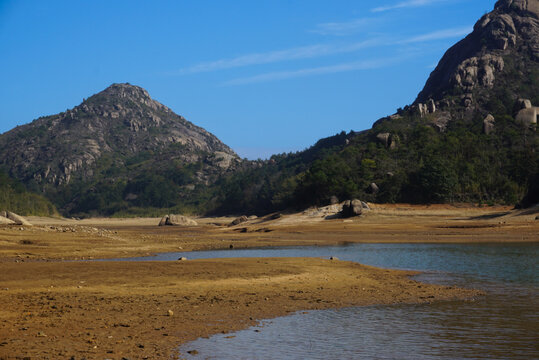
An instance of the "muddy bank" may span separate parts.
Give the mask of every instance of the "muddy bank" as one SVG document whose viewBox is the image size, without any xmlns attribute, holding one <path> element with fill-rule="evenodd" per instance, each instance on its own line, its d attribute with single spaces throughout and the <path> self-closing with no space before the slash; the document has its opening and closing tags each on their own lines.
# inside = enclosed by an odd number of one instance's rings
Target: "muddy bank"
<svg viewBox="0 0 539 360">
<path fill-rule="evenodd" d="M 379 269 L 348 262 L 304 258 L 282 259 L 230 259 L 171 262 L 136 262 L 0 263 L 0 302 L 2 306 L 0 328 L 0 359 L 28 357 L 43 359 L 67 358 L 86 359 L 157 358 L 170 358 L 179 344 L 216 333 L 233 331 L 253 325 L 257 319 L 269 318 L 300 310 L 335 308 L 361 305 L 428 302 L 450 299 L 471 298 L 478 295 L 477 291 L 421 284 L 407 277 L 414 273 Z"/>
</svg>

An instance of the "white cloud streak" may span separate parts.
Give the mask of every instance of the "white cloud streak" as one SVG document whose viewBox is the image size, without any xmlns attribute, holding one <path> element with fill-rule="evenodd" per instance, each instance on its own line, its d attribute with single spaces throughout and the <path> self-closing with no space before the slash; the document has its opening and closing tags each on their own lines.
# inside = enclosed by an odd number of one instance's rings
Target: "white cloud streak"
<svg viewBox="0 0 539 360">
<path fill-rule="evenodd" d="M 335 65 L 287 71 L 271 72 L 248 77 L 234 79 L 221 84 L 225 86 L 242 85 L 274 81 L 317 75 L 338 73 L 379 68 L 388 66 L 401 60 L 400 58 L 388 58 L 384 59 L 379 59 L 339 64 Z"/>
<path fill-rule="evenodd" d="M 342 45 L 319 44 L 315 45 L 261 53 L 256 53 L 244 55 L 235 58 L 218 60 L 209 62 L 205 62 L 189 67 L 180 70 L 170 75 L 181 75 L 206 72 L 256 65 L 266 64 L 294 60 L 312 58 L 344 53 L 351 53 L 369 47 L 375 46 L 381 42 L 381 39 L 370 39 L 365 41 Z"/>
<path fill-rule="evenodd" d="M 334 35 L 338 36 L 349 35 L 355 33 L 368 26 L 372 25 L 378 19 L 368 18 L 361 18 L 345 22 L 331 22 L 327 23 L 317 24 L 315 29 L 311 30 L 310 32 L 316 33 L 324 35 Z"/>
<path fill-rule="evenodd" d="M 335 45 L 327 44 L 322 44 L 268 52 L 248 54 L 234 58 L 202 63 L 181 70 L 168 75 L 181 75 L 222 70 L 226 69 L 288 61 L 293 60 L 319 57 L 345 53 L 352 53 L 367 48 L 411 44 L 464 36 L 471 32 L 472 26 L 446 29 L 411 37 L 406 39 L 389 41 L 385 38 L 375 38 L 356 43 Z M 323 74 L 335 73 L 347 71 L 370 69 L 388 66 L 388 60 L 381 61 L 370 61 L 356 62 L 327 66 L 289 71 L 273 72 L 235 79 L 223 83 L 224 86 L 239 85 L 272 81 Z"/>
<path fill-rule="evenodd" d="M 447 1 L 448 0 L 406 0 L 408 1 L 403 1 L 395 4 L 393 5 L 389 5 L 381 6 L 371 9 L 371 12 L 383 12 L 397 9 L 406 8 L 421 7 L 430 5 L 435 3 Z"/>
<path fill-rule="evenodd" d="M 467 35 L 473 30 L 473 26 L 467 26 L 463 27 L 455 28 L 441 30 L 425 34 L 412 37 L 404 40 L 400 42 L 402 44 L 423 42 L 451 38 L 459 37 Z"/>
</svg>

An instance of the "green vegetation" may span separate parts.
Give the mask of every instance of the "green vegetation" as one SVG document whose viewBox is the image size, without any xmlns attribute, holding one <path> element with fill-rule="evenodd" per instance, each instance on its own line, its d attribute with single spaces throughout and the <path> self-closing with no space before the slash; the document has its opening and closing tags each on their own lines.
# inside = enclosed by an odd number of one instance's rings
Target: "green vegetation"
<svg viewBox="0 0 539 360">
<path fill-rule="evenodd" d="M 458 202 L 516 204 L 525 194 L 539 168 L 539 138 L 536 131 L 516 123 L 510 110 L 514 104 L 510 102 L 501 106 L 495 101 L 486 109 L 496 117 L 495 131 L 487 136 L 482 130 L 483 114 L 477 113 L 468 119 L 452 120 L 444 132 L 435 131 L 428 118 L 421 118 L 409 110 L 402 111 L 400 119 L 385 119 L 375 124 L 372 130 L 358 134 L 340 134 L 322 141 L 327 147 L 314 147 L 302 153 L 274 156 L 266 165 L 259 168 L 245 170 L 219 182 L 214 190 L 220 204 L 216 212 L 249 212 L 258 213 L 281 210 L 288 207 L 303 208 L 307 206 L 327 204 L 331 196 L 337 196 L 340 200 L 356 198 L 385 203 L 401 202 L 422 203 Z M 381 133 L 389 133 L 398 140 L 396 148 L 391 149 L 375 137 Z M 373 182 L 379 186 L 379 192 L 373 194 L 368 186 Z"/>
<path fill-rule="evenodd" d="M 0 209 L 14 212 L 21 215 L 30 216 L 28 215 L 45 216 L 56 215 L 58 214 L 51 202 L 42 196 L 30 192 L 19 182 L 11 178 L 5 173 L 0 171 Z"/>
</svg>

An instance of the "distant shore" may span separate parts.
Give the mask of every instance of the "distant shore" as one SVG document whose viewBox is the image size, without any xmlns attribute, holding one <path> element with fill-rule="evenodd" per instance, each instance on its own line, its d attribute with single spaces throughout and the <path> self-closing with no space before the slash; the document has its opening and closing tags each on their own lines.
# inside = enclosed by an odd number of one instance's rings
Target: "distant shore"
<svg viewBox="0 0 539 360">
<path fill-rule="evenodd" d="M 163 252 L 287 245 L 325 245 L 355 242 L 539 242 L 538 210 L 513 210 L 501 207 L 483 208 L 447 206 L 370 205 L 372 210 L 357 218 L 325 220 L 329 209 L 314 209 L 273 219 L 256 218 L 232 227 L 227 225 L 235 218 L 197 218 L 198 226 L 189 227 L 157 226 L 159 219 L 96 219 L 76 220 L 29 217 L 34 227 L 0 226 L 0 298 L 0 359 L 21 358 L 133 358 L 170 358 L 179 345 L 199 337 L 246 328 L 258 320 L 284 315 L 293 311 L 379 304 L 412 303 L 474 298 L 481 292 L 442 286 L 422 284 L 408 278 L 413 272 L 378 269 L 345 261 L 301 258 L 192 260 L 168 262 L 63 262 L 57 260 L 130 257 Z"/>
<path fill-rule="evenodd" d="M 186 251 L 270 246 L 331 245 L 355 242 L 442 242 L 455 243 L 478 242 L 530 242 L 539 241 L 539 207 L 517 211 L 509 207 L 482 207 L 439 205 L 410 205 L 406 204 L 384 205 L 370 204 L 371 210 L 357 218 L 325 220 L 336 213 L 331 207 L 307 209 L 303 212 L 285 214 L 274 220 L 271 216 L 252 219 L 235 226 L 228 226 L 236 217 L 195 218 L 199 226 L 157 226 L 160 218 L 92 218 L 81 220 L 58 218 L 28 217 L 34 227 L 5 226 L 0 228 L 0 240 L 2 244 L 0 251 L 0 262 L 18 261 L 44 261 L 64 259 L 88 259 L 148 256 L 156 253 Z"/>
</svg>

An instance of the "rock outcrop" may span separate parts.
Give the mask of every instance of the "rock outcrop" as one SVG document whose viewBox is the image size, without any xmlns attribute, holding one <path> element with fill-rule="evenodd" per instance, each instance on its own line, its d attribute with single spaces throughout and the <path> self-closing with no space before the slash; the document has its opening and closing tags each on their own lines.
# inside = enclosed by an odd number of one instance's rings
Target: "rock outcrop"
<svg viewBox="0 0 539 360">
<path fill-rule="evenodd" d="M 537 124 L 537 122 L 539 115 L 539 107 L 533 107 L 529 108 L 520 110 L 516 116 L 515 120 L 520 123 L 527 126 L 534 124 Z"/>
<path fill-rule="evenodd" d="M 0 216 L 0 225 L 14 225 L 15 223 L 15 222 L 3 216 Z"/>
<path fill-rule="evenodd" d="M 395 149 L 397 146 L 398 141 L 398 137 L 389 133 L 379 133 L 376 137 L 381 144 L 384 145 L 385 148 L 390 149 Z"/>
<path fill-rule="evenodd" d="M 533 124 L 537 124 L 537 121 L 539 117 L 539 107 L 532 106 L 531 100 L 527 99 L 518 99 L 517 104 L 517 112 L 515 118 L 516 121 L 526 126 L 529 126 Z"/>
<path fill-rule="evenodd" d="M 176 215 L 170 214 L 172 215 L 166 215 L 160 220 L 159 225 L 160 226 L 197 226 L 198 224 L 196 221 L 185 216 L 181 215 Z"/>
<path fill-rule="evenodd" d="M 229 225 L 230 226 L 235 226 L 247 221 L 249 221 L 248 220 L 247 216 L 240 216 L 232 221 Z"/>
<path fill-rule="evenodd" d="M 346 218 L 352 217 L 359 216 L 362 214 L 363 210 L 363 206 L 361 201 L 357 199 L 353 199 L 355 200 L 348 200 L 343 203 L 342 210 L 340 213 L 341 217 Z"/>
<path fill-rule="evenodd" d="M 27 226 L 32 226 L 32 224 L 23 217 L 10 211 L 5 210 L 0 212 L 0 217 L 6 219 L 10 220 L 12 224 Z M 5 220 L 4 220 L 3 224 L 9 224 L 9 222 L 5 222 Z"/>
<path fill-rule="evenodd" d="M 439 101 L 456 88 L 461 92 L 469 94 L 478 89 L 490 89 L 495 83 L 498 76 L 505 68 L 504 55 L 518 53 L 525 57 L 530 57 L 536 61 L 539 61 L 539 0 L 501 0 L 496 3 L 495 10 L 485 15 L 474 25 L 474 31 L 447 51 L 436 68 L 431 74 L 425 86 L 418 96 L 415 102 L 416 105 L 422 104 L 419 112 L 426 113 L 425 104 L 429 100 Z M 473 101 L 473 96 L 468 95 L 462 101 L 470 106 Z"/>
<path fill-rule="evenodd" d="M 495 122 L 495 118 L 490 114 L 488 114 L 483 120 L 483 132 L 487 135 L 488 135 L 494 130 Z"/>
</svg>

